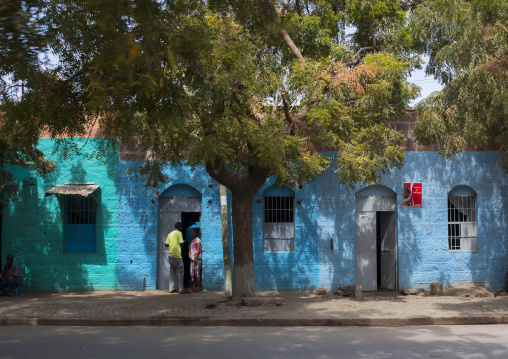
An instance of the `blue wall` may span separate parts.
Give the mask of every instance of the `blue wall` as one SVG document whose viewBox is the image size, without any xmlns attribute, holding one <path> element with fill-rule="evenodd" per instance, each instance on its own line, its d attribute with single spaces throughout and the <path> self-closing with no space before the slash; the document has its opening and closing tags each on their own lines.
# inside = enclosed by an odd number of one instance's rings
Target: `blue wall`
<svg viewBox="0 0 508 359">
<path fill-rule="evenodd" d="M 118 216 L 119 226 L 119 262 L 120 270 L 118 289 L 155 289 L 157 282 L 157 234 L 158 202 L 157 191 L 160 195 L 168 188 L 175 184 L 187 184 L 200 192 L 202 196 L 201 221 L 201 235 L 203 250 L 202 274 L 204 279 L 203 284 L 203 289 L 224 289 L 224 274 L 220 206 L 220 195 L 219 184 L 210 177 L 202 167 L 193 171 L 187 166 L 170 167 L 165 170 L 170 176 L 170 183 L 155 189 L 144 189 L 142 181 L 131 180 L 126 173 L 128 168 L 136 166 L 141 162 L 129 161 L 120 161 L 119 168 L 120 187 L 119 196 L 119 212 Z M 167 228 L 169 233 L 174 228 Z"/>
<path fill-rule="evenodd" d="M 450 160 L 445 160 L 436 152 L 408 152 L 404 168 L 382 176 L 381 184 L 397 192 L 397 204 L 399 285 L 401 289 L 419 287 L 428 289 L 431 282 L 439 281 L 447 285 L 467 283 L 481 283 L 492 289 L 503 287 L 505 275 L 508 270 L 508 237 L 506 233 L 508 197 L 508 175 L 501 169 L 496 152 L 465 152 Z M 356 190 L 349 192 L 338 185 L 333 178 L 333 167 L 317 180 L 318 196 L 319 269 L 320 277 L 319 286 L 334 289 L 340 285 L 353 285 L 355 281 L 355 244 L 354 203 Z M 448 251 L 447 212 L 447 193 L 458 185 L 467 185 L 477 192 L 478 222 L 478 251 L 470 252 Z M 402 207 L 403 182 L 421 182 L 423 186 L 423 207 Z M 334 243 L 334 251 L 330 250 L 330 237 Z"/>
<path fill-rule="evenodd" d="M 428 288 L 431 282 L 439 281 L 447 285 L 466 283 L 482 283 L 492 289 L 503 286 L 505 274 L 508 270 L 508 239 L 506 233 L 508 197 L 508 176 L 501 171 L 496 152 L 465 152 L 451 160 L 445 160 L 436 152 L 408 152 L 404 168 L 382 176 L 381 184 L 391 189 L 397 194 L 398 264 L 400 289 L 416 287 Z M 349 191 L 337 183 L 333 166 L 322 175 L 300 189 L 294 188 L 295 196 L 295 252 L 263 252 L 263 217 L 262 206 L 263 192 L 275 182 L 271 177 L 253 199 L 253 234 L 256 289 L 261 290 L 297 290 L 321 287 L 334 290 L 341 285 L 355 285 L 355 193 L 363 187 Z M 131 161 L 120 161 L 119 246 L 119 289 L 155 289 L 157 270 L 157 197 L 154 190 L 145 190 L 140 182 L 130 181 L 125 174 L 127 168 L 137 164 Z M 167 169 L 171 183 L 156 190 L 161 193 L 172 184 L 188 184 L 202 193 L 203 283 L 205 289 L 223 289 L 224 276 L 221 237 L 219 185 L 202 169 L 192 171 L 184 166 Z M 447 193 L 457 185 L 467 185 L 476 191 L 478 211 L 478 252 L 452 252 L 448 250 L 447 215 Z M 423 208 L 402 207 L 403 182 L 421 182 L 423 186 Z M 232 241 L 232 231 L 230 222 L 230 241 Z"/>
<path fill-rule="evenodd" d="M 45 178 L 32 175 L 32 183 L 21 174 L 16 181 L 20 189 L 12 196 L 4 195 L 2 241 L 2 255 L 13 252 L 16 259 L 26 270 L 25 290 L 35 291 L 117 289 L 128 290 L 155 289 L 157 281 L 157 240 L 158 194 L 175 184 L 186 184 L 197 190 L 202 197 L 201 237 L 203 241 L 203 287 L 210 290 L 224 289 L 224 285 L 219 184 L 210 177 L 202 167 L 193 171 L 185 166 L 167 167 L 170 183 L 155 189 L 144 189 L 142 181 L 136 182 L 126 174 L 127 169 L 142 162 L 120 160 L 118 151 L 108 150 L 105 163 L 96 162 L 85 156 L 66 158 L 62 150 L 50 156 L 57 161 L 57 170 Z M 508 270 L 508 237 L 506 233 L 508 201 L 508 175 L 502 171 L 495 152 L 465 152 L 450 160 L 445 160 L 436 152 L 407 152 L 405 167 L 382 176 L 381 184 L 394 191 L 397 197 L 398 261 L 399 289 L 418 287 L 429 288 L 430 282 L 439 281 L 447 285 L 466 283 L 481 283 L 492 289 L 504 286 L 505 275 Z M 275 183 L 273 178 L 268 179 L 253 200 L 253 234 L 256 289 L 298 290 L 322 287 L 335 291 L 340 285 L 353 285 L 355 281 L 355 193 L 364 187 L 349 191 L 337 183 L 333 165 L 321 176 L 300 188 L 292 188 L 295 194 L 295 252 L 263 252 L 263 192 Z M 97 254 L 68 254 L 63 252 L 62 215 L 58 199 L 54 196 L 45 196 L 43 192 L 58 184 L 90 182 L 101 185 L 101 202 L 98 229 Z M 447 195 L 457 185 L 469 185 L 477 194 L 478 220 L 478 252 L 453 252 L 448 250 L 447 215 Z M 423 207 L 402 207 L 403 182 L 421 182 L 423 186 Z M 102 140 L 77 140 L 89 152 L 104 144 Z M 49 155 L 53 152 L 54 141 L 42 139 L 40 148 Z M 231 253 L 234 244 L 230 219 L 229 231 Z M 229 192 L 228 200 L 229 218 L 231 218 L 231 196 Z"/>
<path fill-rule="evenodd" d="M 318 224 L 316 220 L 317 207 L 316 202 L 316 182 L 305 186 L 299 190 L 295 188 L 291 189 L 295 192 L 295 252 L 263 252 L 263 194 L 266 189 L 273 185 L 275 178 L 270 178 L 253 199 L 253 235 L 256 289 L 261 290 L 277 289 L 282 290 L 299 290 L 315 288 L 318 284 L 319 280 L 318 247 Z"/>
</svg>

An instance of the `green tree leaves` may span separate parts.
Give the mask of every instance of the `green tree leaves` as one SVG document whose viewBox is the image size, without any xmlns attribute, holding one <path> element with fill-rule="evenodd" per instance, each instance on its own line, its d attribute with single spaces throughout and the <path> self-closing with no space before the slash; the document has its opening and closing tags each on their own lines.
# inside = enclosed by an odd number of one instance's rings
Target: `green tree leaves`
<svg viewBox="0 0 508 359">
<path fill-rule="evenodd" d="M 428 74 L 432 74 L 447 85 L 442 91 L 422 101 L 416 109 L 423 113 L 416 125 L 415 132 L 418 140 L 423 144 L 437 144 L 440 152 L 445 156 L 451 156 L 463 150 L 466 145 L 476 148 L 486 147 L 500 150 L 502 166 L 508 170 L 506 137 L 508 129 L 506 125 L 507 85 L 508 68 L 506 59 L 508 44 L 508 32 L 504 28 L 508 21 L 508 2 L 495 0 L 483 1 L 446 1 L 434 0 L 424 2 L 417 7 L 412 17 L 412 25 L 416 49 L 430 56 L 430 60 L 426 70 Z"/>
<path fill-rule="evenodd" d="M 170 1 L 166 2 L 117 0 L 81 1 L 48 0 L 38 2 L 39 23 L 46 32 L 46 41 L 39 40 L 41 48 L 50 49 L 59 59 L 59 67 L 34 71 L 24 96 L 19 99 L 4 97 L 5 121 L 15 121 L 14 115 L 21 116 L 36 129 L 48 131 L 53 136 L 78 136 L 86 134 L 88 120 L 99 117 L 105 134 L 125 141 L 134 136 L 141 149 L 155 165 L 185 159 L 192 167 L 204 162 L 241 173 L 258 166 L 287 184 L 299 184 L 322 172 L 328 162 L 317 153 L 322 149 L 341 148 L 365 131 L 402 115 L 409 101 L 418 91 L 405 80 L 415 62 L 406 52 L 411 40 L 404 25 L 406 14 L 400 1 Z M 389 168 L 391 161 L 367 167 L 376 172 L 365 177 L 370 181 Z M 160 176 L 158 171 L 147 169 L 143 172 L 154 177 L 154 184 Z M 374 141 L 374 136 L 363 137 L 362 141 Z M 355 162 L 348 162 L 349 166 L 361 166 Z M 349 41 L 345 32 L 353 32 Z"/>
</svg>

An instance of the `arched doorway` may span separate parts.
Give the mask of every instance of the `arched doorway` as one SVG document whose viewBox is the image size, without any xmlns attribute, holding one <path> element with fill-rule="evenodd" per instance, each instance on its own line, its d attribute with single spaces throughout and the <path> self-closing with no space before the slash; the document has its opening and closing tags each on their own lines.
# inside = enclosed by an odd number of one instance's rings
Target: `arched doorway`
<svg viewBox="0 0 508 359">
<path fill-rule="evenodd" d="M 395 192 L 388 188 L 380 185 L 373 185 L 365 188 L 357 192 L 355 196 L 355 254 L 356 264 L 355 271 L 356 283 L 361 283 L 364 291 L 389 290 L 397 290 L 397 246 L 396 205 L 397 197 Z"/>
<path fill-rule="evenodd" d="M 167 251 L 165 244 L 166 237 L 174 228 L 176 222 L 182 222 L 183 226 L 183 237 L 190 242 L 190 229 L 195 228 L 200 228 L 201 216 L 201 207 L 202 197 L 200 192 L 191 186 L 183 184 L 172 185 L 159 196 L 158 203 L 158 234 L 157 238 L 158 244 L 157 289 L 169 289 L 169 265 Z"/>
</svg>

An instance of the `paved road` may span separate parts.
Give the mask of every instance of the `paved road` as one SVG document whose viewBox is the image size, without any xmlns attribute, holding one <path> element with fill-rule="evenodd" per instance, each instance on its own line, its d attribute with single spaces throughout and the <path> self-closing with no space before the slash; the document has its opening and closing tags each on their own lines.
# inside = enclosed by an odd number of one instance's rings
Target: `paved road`
<svg viewBox="0 0 508 359">
<path fill-rule="evenodd" d="M 495 359 L 508 357 L 508 325 L 485 325 L 481 326 L 420 326 L 389 328 L 349 327 L 161 327 L 72 327 L 50 326 L 18 326 L 0 327 L 0 359 L 33 359 L 53 358 L 57 359 L 106 358 L 204 358 L 216 359 L 233 358 L 249 359 L 268 358 L 425 358 L 477 359 L 482 358 Z"/>
</svg>

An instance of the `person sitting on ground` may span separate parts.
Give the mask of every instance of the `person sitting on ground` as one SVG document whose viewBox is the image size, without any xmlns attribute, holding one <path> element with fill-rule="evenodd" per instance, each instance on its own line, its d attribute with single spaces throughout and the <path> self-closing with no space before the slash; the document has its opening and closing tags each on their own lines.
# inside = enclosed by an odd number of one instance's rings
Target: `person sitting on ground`
<svg viewBox="0 0 508 359">
<path fill-rule="evenodd" d="M 0 275 L 0 290 L 9 295 L 15 295 L 15 289 L 19 284 L 22 278 L 20 266 L 13 262 L 15 257 L 11 254 L 8 254 L 6 258 L 6 263 Z M 8 291 L 6 293 L 4 287 L 7 287 Z"/>
<path fill-rule="evenodd" d="M 202 291 L 201 273 L 202 253 L 201 239 L 198 236 L 198 229 L 191 229 L 191 235 L 193 238 L 190 248 L 189 256 L 191 260 L 191 276 L 193 283 L 193 287 L 189 290 L 194 291 Z"/>
</svg>

